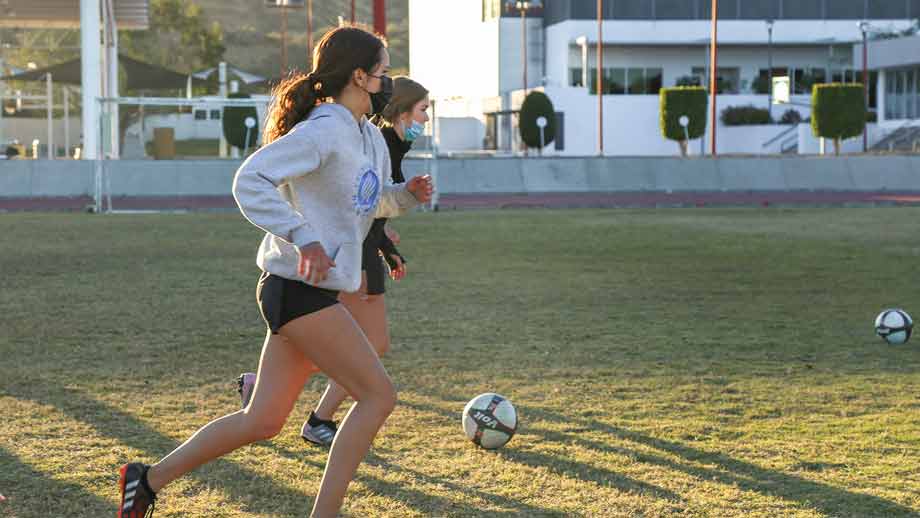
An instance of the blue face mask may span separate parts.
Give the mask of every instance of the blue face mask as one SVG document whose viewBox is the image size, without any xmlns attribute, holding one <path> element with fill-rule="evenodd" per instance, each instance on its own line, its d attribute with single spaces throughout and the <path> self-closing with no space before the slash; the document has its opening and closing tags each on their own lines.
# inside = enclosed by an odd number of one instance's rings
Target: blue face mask
<svg viewBox="0 0 920 518">
<path fill-rule="evenodd" d="M 424 130 L 424 126 L 417 121 L 413 120 L 411 125 L 406 129 L 404 125 L 404 138 L 406 142 L 412 142 L 418 138 L 422 134 Z"/>
</svg>

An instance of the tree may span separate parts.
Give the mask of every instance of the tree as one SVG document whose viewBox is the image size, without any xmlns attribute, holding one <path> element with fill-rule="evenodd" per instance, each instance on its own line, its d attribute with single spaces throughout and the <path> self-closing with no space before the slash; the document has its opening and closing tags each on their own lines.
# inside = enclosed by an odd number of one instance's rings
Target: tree
<svg viewBox="0 0 920 518">
<path fill-rule="evenodd" d="M 691 140 L 705 135 L 707 120 L 706 110 L 708 105 L 706 88 L 698 86 L 680 86 L 660 89 L 660 125 L 663 136 L 667 139 L 677 141 L 679 145 L 682 156 L 687 156 L 688 136 Z M 686 133 L 680 122 L 682 116 L 689 118 Z"/>
<path fill-rule="evenodd" d="M 812 126 L 813 132 L 816 137 L 833 139 L 835 147 L 835 154 L 839 155 L 840 145 L 841 140 L 858 136 L 864 131 L 867 117 L 865 106 L 863 84 L 850 84 L 833 83 L 814 85 L 812 97 Z"/>
<path fill-rule="evenodd" d="M 221 26 L 215 22 L 207 25 L 201 13 L 200 7 L 189 0 L 152 0 L 150 6 L 150 28 L 144 31 L 119 31 L 119 45 L 122 52 L 137 59 L 189 74 L 199 69 L 218 65 L 226 49 Z"/>
<path fill-rule="evenodd" d="M 552 102 L 546 94 L 540 91 L 532 91 L 527 96 L 521 106 L 520 117 L 520 133 L 523 141 L 527 147 L 541 149 L 554 141 L 556 129 L 555 112 Z M 540 117 L 545 117 L 546 125 L 543 129 L 541 142 L 541 131 L 537 122 Z"/>
<path fill-rule="evenodd" d="M 255 107 L 248 106 L 244 107 L 238 106 L 230 106 L 223 109 L 222 123 L 224 135 L 228 143 L 242 150 L 254 148 L 256 144 L 259 130 L 258 123 L 258 115 Z M 246 139 L 247 129 L 245 125 L 245 120 L 249 117 L 253 118 L 256 122 L 255 126 L 248 131 L 249 135 L 248 144 Z M 228 94 L 228 98 L 250 98 L 249 94 L 242 93 Z"/>
</svg>

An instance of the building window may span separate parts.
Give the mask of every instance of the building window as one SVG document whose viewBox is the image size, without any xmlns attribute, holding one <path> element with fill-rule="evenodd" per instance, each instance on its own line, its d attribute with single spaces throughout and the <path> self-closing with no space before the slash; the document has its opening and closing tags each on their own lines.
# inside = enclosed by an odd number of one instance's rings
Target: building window
<svg viewBox="0 0 920 518">
<path fill-rule="evenodd" d="M 194 119 L 197 120 L 207 120 L 207 110 L 200 109 L 194 111 Z"/>
<path fill-rule="evenodd" d="M 626 93 L 626 69 L 621 68 L 606 69 L 606 79 L 608 86 L 605 93 L 616 95 L 621 95 Z"/>
<path fill-rule="evenodd" d="M 627 71 L 627 94 L 645 94 L 645 82 L 644 69 L 640 68 L 629 68 Z"/>
<path fill-rule="evenodd" d="M 663 70 L 660 68 L 650 68 L 646 70 L 645 76 L 646 82 L 645 84 L 646 94 L 651 94 L 658 95 L 663 85 Z"/>
<path fill-rule="evenodd" d="M 583 69 L 579 67 L 577 68 L 570 68 L 570 80 L 569 85 L 573 87 L 584 87 L 583 80 Z"/>
<path fill-rule="evenodd" d="M 758 76 L 752 84 L 752 89 L 753 93 L 765 95 L 765 94 L 769 94 L 771 87 L 769 69 L 760 69 Z M 785 67 L 774 67 L 772 77 L 775 78 L 789 75 L 789 70 Z"/>
<path fill-rule="evenodd" d="M 886 71 L 886 101 L 885 105 L 886 119 L 907 119 L 920 118 L 920 80 L 920 67 L 911 69 L 890 69 Z"/>
<path fill-rule="evenodd" d="M 694 0 L 655 0 L 654 4 L 654 14 L 656 19 L 666 20 L 673 19 L 690 19 L 695 18 L 694 5 Z"/>
<path fill-rule="evenodd" d="M 792 85 L 791 86 L 793 94 L 804 95 L 810 95 L 815 84 L 826 83 L 826 69 L 811 68 L 813 69 L 793 69 L 793 75 L 791 78 Z"/>
<path fill-rule="evenodd" d="M 776 1 L 754 0 L 742 0 L 740 17 L 743 19 L 756 20 L 761 20 L 774 19 L 778 18 L 778 10 Z"/>
<path fill-rule="evenodd" d="M 915 106 L 916 84 L 915 70 L 905 70 L 905 93 L 904 97 L 905 105 L 905 118 L 915 118 Z"/>
<path fill-rule="evenodd" d="M 782 19 L 822 19 L 824 15 L 822 7 L 822 0 L 782 0 Z"/>
<path fill-rule="evenodd" d="M 652 6 L 653 2 L 648 0 L 626 0 L 611 2 L 613 5 L 613 18 L 618 19 L 653 19 L 653 13 Z"/>
<path fill-rule="evenodd" d="M 868 13 L 867 18 L 872 19 L 903 19 L 908 17 L 908 6 L 906 2 L 899 0 L 892 1 L 878 0 L 868 2 Z"/>
<path fill-rule="evenodd" d="M 717 73 L 717 93 L 722 94 L 736 94 L 740 93 L 740 68 L 734 67 L 719 67 Z M 708 68 L 702 67 L 693 67 L 692 74 L 700 78 L 700 83 L 707 88 L 709 84 Z"/>
<path fill-rule="evenodd" d="M 831 19 L 848 19 L 857 20 L 864 19 L 866 15 L 866 7 L 865 0 L 833 0 L 826 3 L 826 18 Z"/>
<path fill-rule="evenodd" d="M 657 95 L 663 84 L 663 70 L 659 68 L 636 68 L 605 68 L 602 87 L 604 95 Z M 597 92 L 597 78 L 596 69 L 589 69 L 589 92 L 594 96 Z M 572 69 L 572 84 L 580 83 L 580 78 L 575 78 L 575 70 L 578 70 L 580 75 L 580 69 Z"/>
<path fill-rule="evenodd" d="M 565 147 L 565 116 L 564 112 L 555 112 L 555 144 L 555 150 L 560 151 L 564 151 Z"/>
<path fill-rule="evenodd" d="M 221 110 L 211 110 L 210 113 L 210 119 L 213 120 L 220 120 L 221 118 Z"/>
</svg>

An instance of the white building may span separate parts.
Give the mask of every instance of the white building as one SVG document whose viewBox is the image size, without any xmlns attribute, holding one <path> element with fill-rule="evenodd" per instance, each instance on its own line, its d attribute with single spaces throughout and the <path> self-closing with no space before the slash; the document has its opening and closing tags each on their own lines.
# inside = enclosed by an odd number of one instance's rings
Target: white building
<svg viewBox="0 0 920 518">
<path fill-rule="evenodd" d="M 439 103 L 441 149 L 491 148 L 510 152 L 514 135 L 510 114 L 521 104 L 523 80 L 523 25 L 527 35 L 527 88 L 543 88 L 557 109 L 562 138 L 548 151 L 569 155 L 591 155 L 597 152 L 596 50 L 598 29 L 595 0 L 545 0 L 529 10 L 523 20 L 519 10 L 503 0 L 462 1 L 440 0 L 410 0 L 410 73 L 430 90 Z M 807 117 L 810 87 L 814 82 L 858 82 L 861 77 L 861 61 L 854 62 L 853 46 L 862 40 L 859 22 L 867 19 L 873 32 L 897 31 L 909 27 L 920 14 L 920 0 L 720 0 L 718 111 L 728 106 L 752 105 L 771 109 L 775 120 L 791 107 L 770 106 L 767 90 L 771 56 L 774 76 L 790 75 L 796 108 Z M 678 147 L 660 136 L 658 117 L 658 88 L 679 84 L 708 81 L 711 0 L 604 0 L 603 19 L 604 153 L 616 155 L 676 154 Z M 775 125 L 718 129 L 720 152 L 779 152 L 779 142 L 763 145 L 788 128 Z M 473 117 L 481 122 L 478 134 L 451 132 L 456 117 Z M 870 110 L 876 107 L 876 72 L 870 75 Z M 589 88 L 583 87 L 583 63 L 587 62 Z M 772 42 L 767 20 L 772 20 Z"/>
</svg>

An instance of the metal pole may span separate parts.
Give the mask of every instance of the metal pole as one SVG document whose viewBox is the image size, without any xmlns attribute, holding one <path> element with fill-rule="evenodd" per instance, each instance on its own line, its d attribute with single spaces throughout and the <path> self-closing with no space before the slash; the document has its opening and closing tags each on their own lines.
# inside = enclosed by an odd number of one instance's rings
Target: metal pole
<svg viewBox="0 0 920 518">
<path fill-rule="evenodd" d="M 772 52 L 773 36 L 772 38 L 773 30 L 773 20 L 768 20 L 768 86 L 767 84 L 768 92 L 768 111 L 770 120 L 772 120 L 773 92 L 772 93 L 773 70 L 773 56 Z"/>
<path fill-rule="evenodd" d="M 528 85 L 527 76 L 527 37 L 526 18 L 527 2 L 522 2 L 520 11 L 521 13 L 522 40 L 523 58 L 522 56 L 523 72 L 523 85 L 524 95 L 526 99 Z"/>
<path fill-rule="evenodd" d="M 115 15 L 113 0 L 105 0 L 105 12 L 108 14 L 104 17 L 106 22 L 104 32 L 107 36 L 106 45 L 106 82 L 103 88 L 106 97 L 117 98 L 119 94 L 118 83 L 119 60 L 118 55 L 118 44 L 117 21 Z M 120 157 L 120 141 L 119 114 L 120 108 L 117 103 L 113 102 L 104 107 L 108 114 L 109 138 L 109 157 L 116 159 Z"/>
<path fill-rule="evenodd" d="M 863 46 L 862 50 L 863 66 L 863 73 L 864 101 L 865 111 L 868 112 L 869 106 L 868 72 L 867 57 L 868 59 L 867 46 L 867 32 L 864 26 L 862 33 Z M 868 128 L 867 124 L 864 124 L 863 141 L 863 151 L 864 153 L 868 151 Z"/>
<path fill-rule="evenodd" d="M 97 159 L 97 144 L 99 119 L 98 110 L 100 105 L 97 99 L 101 95 L 100 66 L 101 49 L 99 40 L 101 27 L 99 14 L 100 10 L 100 0 L 80 0 L 81 59 L 82 125 L 83 142 L 82 147 L 82 157 L 86 159 Z"/>
<path fill-rule="evenodd" d="M 54 151 L 53 132 L 53 91 L 52 74 L 47 72 L 46 76 L 47 116 L 47 157 L 49 160 L 53 160 L 55 155 Z"/>
<path fill-rule="evenodd" d="M 588 48 L 587 37 L 584 42 L 581 46 L 582 48 L 582 85 L 585 89 L 589 88 L 588 79 Z"/>
<path fill-rule="evenodd" d="M 65 153 L 65 157 L 70 157 L 70 138 L 69 133 L 70 129 L 69 112 L 69 89 L 66 85 L 62 87 L 63 92 L 64 112 L 64 133 Z"/>
<path fill-rule="evenodd" d="M 374 0 L 373 8 L 374 6 L 374 28 L 375 32 L 385 37 L 387 32 L 386 21 L 386 9 L 385 0 Z"/>
<path fill-rule="evenodd" d="M 597 89 L 598 111 L 598 155 L 603 157 L 604 153 L 603 107 L 603 83 L 602 85 L 603 72 L 603 0 L 597 0 L 597 28 L 598 32 L 597 47 Z"/>
<path fill-rule="evenodd" d="M 0 145 L 5 145 L 4 132 L 3 114 L 4 108 L 4 96 L 6 92 L 6 88 L 4 83 L 0 80 Z M 0 73 L 5 74 L 4 62 L 2 56 L 0 56 Z M 2 148 L 0 148 L 0 153 L 5 153 L 5 146 Z"/>
<path fill-rule="evenodd" d="M 282 4 L 281 11 L 281 75 L 284 76 L 287 72 L 288 69 L 287 62 L 287 7 Z"/>
<path fill-rule="evenodd" d="M 220 62 L 218 66 L 219 80 L 219 96 L 224 100 L 227 96 L 227 67 L 225 62 Z M 219 138 L 219 156 L 222 158 L 227 158 L 228 144 L 221 127 L 219 130 L 220 137 Z"/>
<path fill-rule="evenodd" d="M 710 70 L 710 106 L 711 110 L 710 117 L 710 124 L 711 128 L 710 139 L 710 155 L 717 156 L 716 145 L 717 147 L 717 107 L 716 103 L 717 99 L 717 71 L 718 67 L 717 34 L 718 8 L 718 0 L 712 0 L 711 41 L 711 55 L 710 59 L 711 63 Z"/>
<path fill-rule="evenodd" d="M 307 0 L 306 10 L 307 20 L 307 70 L 312 72 L 313 64 L 313 0 Z"/>
</svg>

